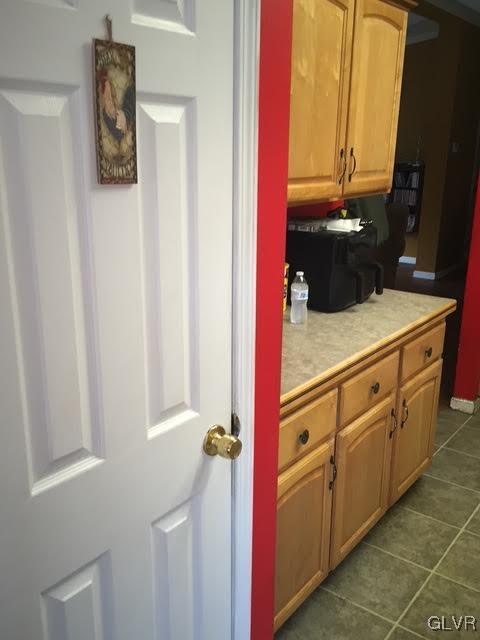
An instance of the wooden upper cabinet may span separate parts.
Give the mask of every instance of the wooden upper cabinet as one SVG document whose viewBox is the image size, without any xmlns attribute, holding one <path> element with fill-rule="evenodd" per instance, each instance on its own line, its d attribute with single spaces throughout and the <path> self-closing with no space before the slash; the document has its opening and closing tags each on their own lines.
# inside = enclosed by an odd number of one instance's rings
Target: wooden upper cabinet
<svg viewBox="0 0 480 640">
<path fill-rule="evenodd" d="M 345 141 L 348 89 L 352 47 L 354 0 L 295 0 L 293 18 L 292 69 L 290 111 L 290 134 L 288 200 L 293 203 L 341 197 L 342 187 L 340 180 L 345 164 Z"/>
<path fill-rule="evenodd" d="M 397 407 L 398 427 L 395 432 L 394 436 L 390 494 L 390 504 L 394 503 L 430 465 L 433 453 L 437 416 L 442 364 L 442 360 L 438 361 L 414 377 L 400 388 Z"/>
<path fill-rule="evenodd" d="M 390 191 L 393 173 L 405 43 L 407 18 L 406 12 L 381 0 L 356 0 L 355 27 L 347 132 L 347 154 L 348 166 L 343 192 L 345 196 Z"/>
<path fill-rule="evenodd" d="M 407 20 L 407 11 L 382 0 L 294 0 L 290 118 L 288 201 L 292 204 L 336 199 L 346 196 L 386 192 L 390 190 L 393 172 Z"/>
</svg>

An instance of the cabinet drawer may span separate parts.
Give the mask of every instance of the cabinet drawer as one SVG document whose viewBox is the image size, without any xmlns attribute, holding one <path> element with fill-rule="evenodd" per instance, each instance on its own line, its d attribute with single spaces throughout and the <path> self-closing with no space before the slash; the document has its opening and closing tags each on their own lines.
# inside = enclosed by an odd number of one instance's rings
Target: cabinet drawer
<svg viewBox="0 0 480 640">
<path fill-rule="evenodd" d="M 343 425 L 367 410 L 383 398 L 397 386 L 399 359 L 399 352 L 395 352 L 376 364 L 369 367 L 357 375 L 343 383 L 340 388 L 340 423 Z"/>
<path fill-rule="evenodd" d="M 442 355 L 445 332 L 445 321 L 439 325 L 404 346 L 402 350 L 401 381 L 405 380 L 433 362 Z"/>
<path fill-rule="evenodd" d="M 280 423 L 279 446 L 279 470 L 283 469 L 314 448 L 336 430 L 337 390 L 334 389 L 313 402 L 303 407 L 286 418 Z"/>
</svg>

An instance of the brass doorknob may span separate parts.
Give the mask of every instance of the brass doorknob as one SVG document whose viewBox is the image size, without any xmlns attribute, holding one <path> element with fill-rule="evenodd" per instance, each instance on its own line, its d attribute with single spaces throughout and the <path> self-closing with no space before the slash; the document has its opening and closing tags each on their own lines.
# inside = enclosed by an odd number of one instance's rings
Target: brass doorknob
<svg viewBox="0 0 480 640">
<path fill-rule="evenodd" d="M 242 449 L 242 443 L 237 436 L 226 434 L 225 429 L 219 425 L 214 425 L 208 430 L 203 443 L 203 449 L 206 454 L 210 456 L 220 455 L 222 457 L 233 460 L 237 458 L 240 454 Z"/>
</svg>

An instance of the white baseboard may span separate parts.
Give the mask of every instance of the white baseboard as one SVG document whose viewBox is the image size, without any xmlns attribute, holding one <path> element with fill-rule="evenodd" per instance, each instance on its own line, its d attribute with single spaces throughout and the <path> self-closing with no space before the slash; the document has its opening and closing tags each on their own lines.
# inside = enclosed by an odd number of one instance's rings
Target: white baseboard
<svg viewBox="0 0 480 640">
<path fill-rule="evenodd" d="M 450 407 L 455 410 L 468 414 L 472 415 L 478 412 L 480 408 L 480 398 L 478 397 L 474 400 L 469 400 L 458 398 L 452 397 L 450 401 Z"/>
<path fill-rule="evenodd" d="M 435 272 L 417 271 L 416 269 L 413 274 L 413 277 L 416 278 L 430 280 L 435 280 L 436 276 Z"/>
<path fill-rule="evenodd" d="M 412 277 L 416 278 L 430 280 L 438 280 L 444 277 L 450 273 L 455 271 L 461 267 L 460 262 L 449 267 L 439 271 L 434 272 L 420 271 L 415 270 Z"/>
<path fill-rule="evenodd" d="M 399 263 L 404 264 L 408 264 L 415 265 L 416 263 L 416 257 L 410 256 L 401 256 L 399 259 Z"/>
</svg>

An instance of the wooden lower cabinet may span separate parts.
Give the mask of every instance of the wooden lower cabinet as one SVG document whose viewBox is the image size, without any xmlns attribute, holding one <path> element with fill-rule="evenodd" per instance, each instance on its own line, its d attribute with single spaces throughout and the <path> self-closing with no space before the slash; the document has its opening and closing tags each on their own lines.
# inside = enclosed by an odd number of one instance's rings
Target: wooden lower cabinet
<svg viewBox="0 0 480 640">
<path fill-rule="evenodd" d="M 373 408 L 340 432 L 336 438 L 335 461 L 337 468 L 337 477 L 334 485 L 331 552 L 330 559 L 330 569 L 335 568 L 358 543 L 372 526 L 380 519 L 387 510 L 388 502 L 392 440 L 395 424 L 393 413 L 395 404 L 393 393 Z"/>
<path fill-rule="evenodd" d="M 279 628 L 331 571 L 336 568 L 396 501 L 430 466 L 433 454 L 442 368 L 442 357 L 446 317 L 455 307 L 450 303 L 445 312 L 387 344 L 384 349 L 375 349 L 375 357 L 367 359 L 362 355 L 347 364 L 341 373 L 334 372 L 309 388 L 299 388 L 295 396 L 282 398 L 280 417 L 280 472 L 278 482 L 277 518 L 275 630 Z M 362 0 L 364 7 L 371 0 Z"/>
<path fill-rule="evenodd" d="M 282 473 L 278 480 L 276 570 L 275 613 L 275 630 L 279 627 L 320 583 L 328 575 L 332 494 L 330 486 L 333 470 L 332 459 L 334 451 L 334 439 L 332 438 Z"/>
<path fill-rule="evenodd" d="M 394 436 L 390 499 L 389 503 L 393 504 L 415 481 L 430 465 L 433 452 L 440 386 L 442 366 L 442 359 L 438 361 L 404 384 L 399 390 L 397 407 L 398 427 Z"/>
</svg>

